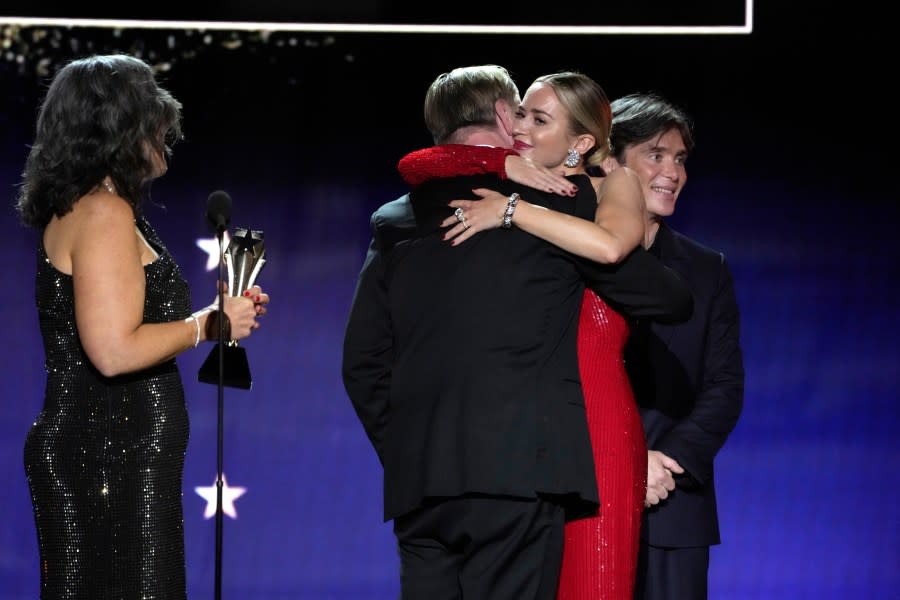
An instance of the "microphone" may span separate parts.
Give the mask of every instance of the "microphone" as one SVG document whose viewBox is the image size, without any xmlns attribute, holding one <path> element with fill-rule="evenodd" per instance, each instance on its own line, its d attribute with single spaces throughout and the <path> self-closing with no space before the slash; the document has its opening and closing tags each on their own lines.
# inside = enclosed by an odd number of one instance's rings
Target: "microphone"
<svg viewBox="0 0 900 600">
<path fill-rule="evenodd" d="M 210 194 L 207 201 L 206 219 L 208 224 L 212 231 L 218 234 L 222 233 L 227 227 L 230 221 L 232 210 L 232 200 L 228 193 L 219 189 Z"/>
</svg>

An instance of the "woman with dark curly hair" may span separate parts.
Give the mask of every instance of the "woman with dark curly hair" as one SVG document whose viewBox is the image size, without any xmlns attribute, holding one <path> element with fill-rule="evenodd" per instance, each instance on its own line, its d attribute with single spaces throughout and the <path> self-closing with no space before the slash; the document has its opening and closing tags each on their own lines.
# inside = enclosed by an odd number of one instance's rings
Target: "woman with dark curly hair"
<svg viewBox="0 0 900 600">
<path fill-rule="evenodd" d="M 191 313 L 190 290 L 177 265 L 140 210 L 152 180 L 166 173 L 169 145 L 181 138 L 181 104 L 156 83 L 152 69 L 142 61 L 122 54 L 73 60 L 55 75 L 39 112 L 35 139 L 26 162 L 17 207 L 23 223 L 38 230 L 36 297 L 47 375 L 44 403 L 26 438 L 24 459 L 38 535 L 41 599 L 182 599 L 186 597 L 182 505 L 182 474 L 189 427 L 182 385 L 175 356 L 218 334 L 216 306 Z M 224 296 L 224 311 L 232 339 L 243 339 L 260 326 L 256 318 L 265 313 L 268 296 L 255 287 L 244 297 Z"/>
</svg>

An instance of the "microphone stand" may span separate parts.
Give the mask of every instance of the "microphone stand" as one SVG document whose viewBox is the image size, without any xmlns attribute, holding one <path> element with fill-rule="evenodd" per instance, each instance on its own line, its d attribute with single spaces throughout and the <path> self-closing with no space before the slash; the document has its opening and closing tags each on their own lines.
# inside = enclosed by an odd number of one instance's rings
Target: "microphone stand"
<svg viewBox="0 0 900 600">
<path fill-rule="evenodd" d="M 215 535 L 215 579 L 214 596 L 215 600 L 221 600 L 222 586 L 223 506 L 223 457 L 224 421 L 223 417 L 224 409 L 224 364 L 225 332 L 224 291 L 223 283 L 226 279 L 224 260 L 224 225 L 216 228 L 219 251 L 218 278 L 218 336 L 217 340 L 218 358 L 218 374 L 217 389 L 218 393 L 217 412 L 217 469 L 216 492 Z"/>
<path fill-rule="evenodd" d="M 215 571 L 214 594 L 215 600 L 221 600 L 222 586 L 223 490 L 224 486 L 223 467 L 224 413 L 224 386 L 229 386 L 250 389 L 252 383 L 245 351 L 230 339 L 226 340 L 226 321 L 227 317 L 224 310 L 226 280 L 231 295 L 237 295 L 237 283 L 226 279 L 224 236 L 231 213 L 231 198 L 223 190 L 212 193 L 207 202 L 207 221 L 214 230 L 217 238 L 219 254 L 216 323 L 218 327 L 217 346 L 209 355 L 198 373 L 198 380 L 205 383 L 216 383 L 218 392 L 217 415 L 217 463 L 215 529 Z M 250 255 L 248 251 L 251 246 L 260 252 L 249 272 L 254 277 L 265 263 L 263 257 L 262 232 L 239 229 L 235 232 L 244 251 L 241 255 L 241 274 L 247 265 L 244 258 Z M 225 378 L 226 362 L 231 376 Z"/>
</svg>

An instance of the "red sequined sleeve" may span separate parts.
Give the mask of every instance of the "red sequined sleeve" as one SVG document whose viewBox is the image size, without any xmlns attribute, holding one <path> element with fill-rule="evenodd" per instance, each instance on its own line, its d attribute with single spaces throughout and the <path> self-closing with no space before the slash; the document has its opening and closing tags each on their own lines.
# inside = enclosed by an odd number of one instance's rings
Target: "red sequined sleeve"
<svg viewBox="0 0 900 600">
<path fill-rule="evenodd" d="M 405 182 L 414 187 L 433 179 L 445 177 L 485 174 L 498 174 L 502 180 L 506 178 L 505 160 L 508 155 L 518 155 L 515 150 L 497 147 L 456 144 L 443 144 L 415 151 L 404 156 L 398 163 L 398 169 Z"/>
</svg>

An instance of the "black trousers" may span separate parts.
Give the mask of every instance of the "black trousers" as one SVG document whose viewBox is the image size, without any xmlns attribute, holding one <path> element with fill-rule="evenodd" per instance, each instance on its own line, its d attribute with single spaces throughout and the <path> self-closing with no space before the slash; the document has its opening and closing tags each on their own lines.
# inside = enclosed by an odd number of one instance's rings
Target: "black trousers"
<svg viewBox="0 0 900 600">
<path fill-rule="evenodd" d="M 551 500 L 482 496 L 465 496 L 431 501 L 426 506 L 394 519 L 394 532 L 397 538 L 400 558 L 401 600 L 554 600 L 556 593 L 561 563 L 564 526 L 564 509 Z"/>
<path fill-rule="evenodd" d="M 634 596 L 635 600 L 706 600 L 708 596 L 709 547 L 665 548 L 650 546 L 642 542 L 639 549 L 636 586 Z"/>
</svg>

